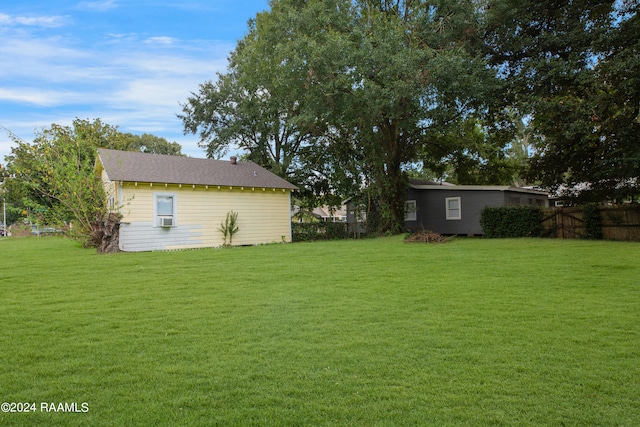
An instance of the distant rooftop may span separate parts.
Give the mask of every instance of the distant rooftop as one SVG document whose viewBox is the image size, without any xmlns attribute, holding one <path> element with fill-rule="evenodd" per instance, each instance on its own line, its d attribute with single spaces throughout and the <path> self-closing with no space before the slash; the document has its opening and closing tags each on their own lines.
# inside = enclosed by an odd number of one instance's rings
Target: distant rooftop
<svg viewBox="0 0 640 427">
<path fill-rule="evenodd" d="M 455 186 L 455 184 L 449 183 L 445 181 L 433 181 L 421 179 L 411 178 L 410 177 L 409 182 L 410 186 L 421 185 L 432 185 L 451 186 Z"/>
<path fill-rule="evenodd" d="M 504 185 L 457 185 L 443 181 L 444 182 L 435 182 L 426 180 L 414 179 L 409 179 L 409 187 L 418 190 L 445 190 L 468 191 L 507 191 L 532 194 L 547 195 L 545 191 L 531 187 L 520 187 Z"/>
</svg>

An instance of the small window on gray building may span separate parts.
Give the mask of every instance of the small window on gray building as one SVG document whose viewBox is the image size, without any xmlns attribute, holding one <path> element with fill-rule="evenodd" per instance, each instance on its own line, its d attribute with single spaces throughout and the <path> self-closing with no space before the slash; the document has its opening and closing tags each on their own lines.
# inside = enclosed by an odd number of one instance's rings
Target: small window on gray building
<svg viewBox="0 0 640 427">
<path fill-rule="evenodd" d="M 510 200 L 510 205 L 514 206 L 522 204 L 519 197 L 511 197 Z"/>
<path fill-rule="evenodd" d="M 446 208 L 446 220 L 461 220 L 461 199 L 462 198 L 458 197 L 445 198 Z"/>
<path fill-rule="evenodd" d="M 417 207 L 416 200 L 408 200 L 405 205 L 405 221 L 417 221 Z"/>
</svg>

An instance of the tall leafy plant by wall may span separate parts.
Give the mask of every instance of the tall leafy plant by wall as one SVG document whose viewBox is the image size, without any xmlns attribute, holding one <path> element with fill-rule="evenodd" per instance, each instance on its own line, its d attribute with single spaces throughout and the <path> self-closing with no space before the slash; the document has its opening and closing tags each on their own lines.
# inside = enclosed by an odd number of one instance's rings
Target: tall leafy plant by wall
<svg viewBox="0 0 640 427">
<path fill-rule="evenodd" d="M 223 234 L 224 242 L 223 246 L 231 246 L 233 237 L 239 231 L 238 222 L 238 213 L 232 210 L 227 213 L 225 220 L 221 224 L 218 230 Z"/>
</svg>

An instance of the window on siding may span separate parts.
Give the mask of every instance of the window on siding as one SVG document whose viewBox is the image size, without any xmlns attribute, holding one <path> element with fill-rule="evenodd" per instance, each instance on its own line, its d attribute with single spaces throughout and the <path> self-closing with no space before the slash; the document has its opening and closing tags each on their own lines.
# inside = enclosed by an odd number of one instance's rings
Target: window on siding
<svg viewBox="0 0 640 427">
<path fill-rule="evenodd" d="M 462 198 L 458 197 L 445 198 L 446 206 L 446 220 L 461 220 L 461 199 Z"/>
<path fill-rule="evenodd" d="M 155 226 L 171 227 L 176 225 L 176 211 L 175 213 L 176 198 L 174 194 L 154 194 Z"/>
<path fill-rule="evenodd" d="M 417 221 L 417 207 L 416 200 L 408 200 L 405 204 L 405 221 Z"/>
</svg>

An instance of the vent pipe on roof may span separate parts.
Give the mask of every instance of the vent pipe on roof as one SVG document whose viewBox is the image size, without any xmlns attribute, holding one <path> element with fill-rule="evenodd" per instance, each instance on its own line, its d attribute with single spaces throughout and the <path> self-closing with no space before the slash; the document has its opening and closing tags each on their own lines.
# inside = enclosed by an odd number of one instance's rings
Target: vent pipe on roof
<svg viewBox="0 0 640 427">
<path fill-rule="evenodd" d="M 234 165 L 237 164 L 237 157 L 235 156 L 231 156 L 230 159 L 230 163 Z"/>
</svg>

